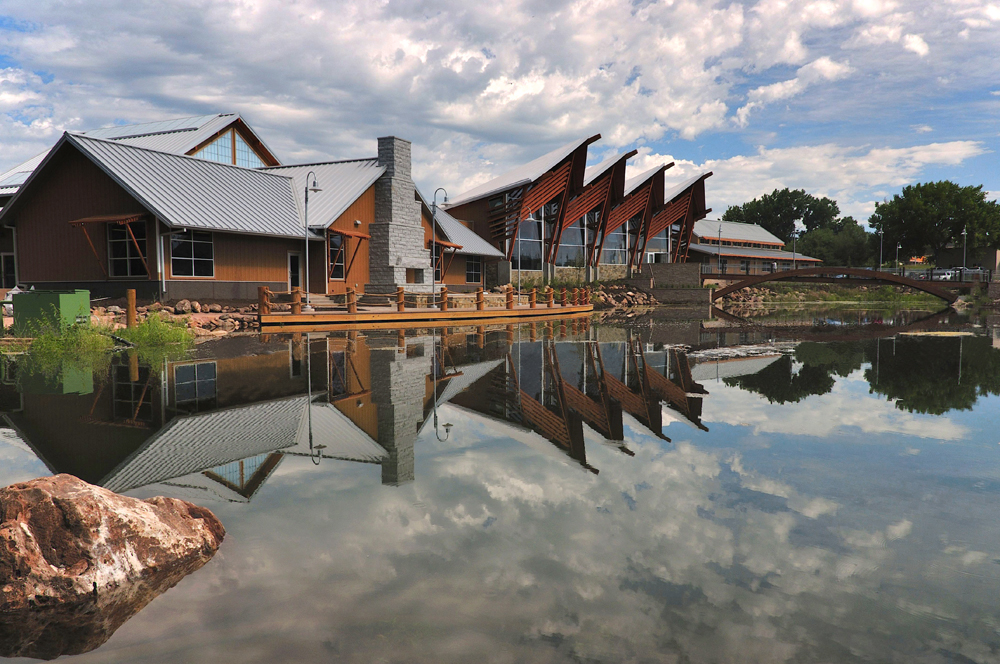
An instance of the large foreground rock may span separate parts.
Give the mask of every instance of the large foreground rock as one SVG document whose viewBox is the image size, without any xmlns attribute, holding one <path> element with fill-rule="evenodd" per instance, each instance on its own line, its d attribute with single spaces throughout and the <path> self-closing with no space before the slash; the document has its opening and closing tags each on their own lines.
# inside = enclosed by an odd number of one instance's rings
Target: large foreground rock
<svg viewBox="0 0 1000 664">
<path fill-rule="evenodd" d="M 160 497 L 142 500 L 121 496 L 66 474 L 13 485 L 0 490 L 0 655 L 51 659 L 61 655 L 84 653 L 103 644 L 115 630 L 157 596 L 209 561 L 223 540 L 225 529 L 210 511 L 182 500 Z"/>
</svg>

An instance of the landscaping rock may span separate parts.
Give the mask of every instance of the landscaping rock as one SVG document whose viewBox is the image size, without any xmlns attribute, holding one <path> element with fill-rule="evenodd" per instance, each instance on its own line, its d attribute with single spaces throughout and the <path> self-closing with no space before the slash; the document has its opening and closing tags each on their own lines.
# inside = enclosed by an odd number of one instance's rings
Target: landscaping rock
<svg viewBox="0 0 1000 664">
<path fill-rule="evenodd" d="M 163 309 L 163 305 L 159 302 L 155 302 L 150 304 L 148 308 L 148 312 L 157 312 Z"/>
<path fill-rule="evenodd" d="M 173 308 L 175 313 L 180 314 L 186 314 L 191 313 L 192 309 L 191 302 L 185 299 L 176 303 Z"/>
<path fill-rule="evenodd" d="M 175 312 L 174 308 L 169 306 L 164 306 L 161 308 L 161 312 L 162 311 L 169 314 L 174 314 Z"/>
<path fill-rule="evenodd" d="M 106 308 L 107 313 L 116 314 L 124 313 L 124 311 L 120 306 L 112 305 Z"/>
<path fill-rule="evenodd" d="M 222 309 L 221 305 L 217 304 L 212 304 L 208 306 L 208 311 L 212 313 L 221 313 Z"/>
<path fill-rule="evenodd" d="M 128 619 L 156 597 L 208 562 L 219 548 L 226 531 L 211 511 L 181 500 L 159 497 L 142 500 L 125 497 L 64 474 L 9 486 L 0 491 L 0 635 L 0 656 L 51 659 L 62 655 L 84 653 L 100 646 Z"/>
<path fill-rule="evenodd" d="M 200 303 L 196 301 L 193 301 L 189 304 L 191 304 L 191 309 L 193 313 L 201 313 L 202 311 L 202 307 Z"/>
</svg>

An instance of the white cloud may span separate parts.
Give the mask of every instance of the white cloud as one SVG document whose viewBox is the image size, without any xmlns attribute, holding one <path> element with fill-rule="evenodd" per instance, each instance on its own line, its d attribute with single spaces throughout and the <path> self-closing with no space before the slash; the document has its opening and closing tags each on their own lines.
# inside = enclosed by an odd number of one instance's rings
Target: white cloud
<svg viewBox="0 0 1000 664">
<path fill-rule="evenodd" d="M 919 134 L 924 133 L 929 133 L 933 131 L 933 129 L 930 125 L 922 124 L 920 125 L 911 125 L 911 128 L 914 132 Z"/>
<path fill-rule="evenodd" d="M 926 56 L 929 52 L 929 47 L 924 39 L 920 35 L 908 34 L 903 37 L 903 44 L 905 49 L 914 53 L 922 57 Z"/>
<path fill-rule="evenodd" d="M 738 109 L 735 120 L 739 126 L 746 127 L 749 121 L 748 117 L 751 110 L 758 108 L 772 102 L 790 98 L 800 94 L 809 86 L 823 81 L 832 82 L 846 77 L 853 71 L 849 64 L 836 62 L 824 56 L 798 69 L 796 78 L 783 81 L 760 87 L 750 91 L 747 96 L 748 102 Z"/>
</svg>

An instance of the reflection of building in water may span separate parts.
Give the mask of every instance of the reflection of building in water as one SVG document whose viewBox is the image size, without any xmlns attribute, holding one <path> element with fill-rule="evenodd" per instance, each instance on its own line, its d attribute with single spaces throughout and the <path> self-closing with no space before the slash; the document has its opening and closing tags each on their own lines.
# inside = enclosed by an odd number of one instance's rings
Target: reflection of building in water
<svg viewBox="0 0 1000 664">
<path fill-rule="evenodd" d="M 465 392 L 451 399 L 451 404 L 504 424 L 503 434 L 537 448 L 539 439 L 547 440 L 582 467 L 594 473 L 599 472 L 587 462 L 585 440 L 594 437 L 632 455 L 624 443 L 623 423 L 626 419 L 668 441 L 662 431 L 664 419 L 686 421 L 704 430 L 700 417 L 704 389 L 692 379 L 685 354 L 673 348 L 644 353 L 635 338 L 612 342 L 601 342 L 588 336 L 580 339 L 558 342 L 547 340 L 521 342 L 514 345 L 505 362 Z"/>
<path fill-rule="evenodd" d="M 287 456 L 310 457 L 313 463 L 340 460 L 380 465 L 383 484 L 398 485 L 414 480 L 414 446 L 438 406 L 448 402 L 507 424 L 512 437 L 587 468 L 585 438 L 605 441 L 630 454 L 624 443 L 623 422 L 630 421 L 662 437 L 663 416 L 699 425 L 702 389 L 692 380 L 684 354 L 671 349 L 644 354 L 634 341 L 596 343 L 590 330 L 575 327 L 569 336 L 566 327 L 546 327 L 546 340 L 508 345 L 512 332 L 453 333 L 406 335 L 396 333 L 259 341 L 246 338 L 200 347 L 195 358 L 165 364 L 156 370 L 125 357 L 114 361 L 104 374 L 82 377 L 70 372 L 56 380 L 21 375 L 19 390 L 2 417 L 53 473 L 65 472 L 119 492 L 143 488 L 195 500 L 207 498 L 248 502 Z M 557 328 L 563 340 L 553 341 Z"/>
<path fill-rule="evenodd" d="M 719 381 L 723 379 L 758 373 L 769 366 L 782 357 L 780 353 L 745 357 L 717 357 L 696 361 L 691 368 L 691 375 L 696 380 L 702 382 L 713 380 Z"/>
</svg>

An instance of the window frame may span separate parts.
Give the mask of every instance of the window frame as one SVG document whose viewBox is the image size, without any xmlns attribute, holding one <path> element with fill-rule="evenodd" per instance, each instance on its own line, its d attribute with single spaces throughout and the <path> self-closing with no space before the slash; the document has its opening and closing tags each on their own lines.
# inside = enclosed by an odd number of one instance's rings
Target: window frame
<svg viewBox="0 0 1000 664">
<path fill-rule="evenodd" d="M 195 413 L 199 411 L 201 406 L 204 402 L 211 401 L 216 402 L 209 407 L 216 407 L 218 403 L 218 369 L 216 361 L 212 360 L 211 361 L 193 362 L 185 362 L 174 364 L 172 368 L 173 390 L 173 404 L 174 408 L 179 409 L 190 404 L 194 404 L 195 408 Z M 177 378 L 177 369 L 186 367 L 194 367 L 194 381 L 184 381 L 185 386 L 190 382 L 194 384 L 195 388 L 195 397 L 192 399 L 184 399 L 183 401 L 178 398 L 177 390 L 180 383 Z M 198 367 L 212 365 L 214 369 L 214 377 L 211 379 L 213 384 L 213 393 L 211 397 L 200 397 L 197 388 L 199 382 L 198 377 Z"/>
<path fill-rule="evenodd" d="M 149 246 L 148 227 L 146 221 L 133 221 L 122 224 L 107 224 L 106 238 L 107 242 L 108 278 L 113 279 L 149 279 L 148 260 Z M 125 244 L 127 256 L 123 259 L 114 257 L 112 249 L 115 243 Z M 115 274 L 114 263 L 125 259 L 128 269 L 128 274 Z M 142 271 L 136 274 L 132 273 L 132 261 L 137 261 L 142 264 Z M 124 234 L 124 239 L 113 238 L 111 232 L 115 230 L 121 230 Z M 133 235 L 136 242 L 140 244 L 138 251 L 142 252 L 140 257 L 131 255 L 137 249 L 133 240 Z M 141 228 L 142 238 L 138 236 L 131 224 L 137 224 L 138 228 Z"/>
<path fill-rule="evenodd" d="M 214 239 L 214 233 L 210 231 L 190 230 L 172 233 L 166 236 L 169 240 L 170 279 L 177 279 L 202 280 L 216 279 L 215 262 Z M 174 252 L 174 244 L 175 238 L 182 235 L 190 235 L 190 239 L 182 239 L 178 241 L 186 241 L 192 245 L 190 257 L 175 257 Z M 196 242 L 203 244 L 209 244 L 212 249 L 212 259 L 194 258 L 194 245 Z M 192 271 L 192 275 L 178 274 L 174 268 L 174 260 L 191 262 Z M 211 275 L 199 275 L 193 274 L 196 262 L 210 262 L 212 269 Z M 210 240 L 207 242 L 203 240 L 196 241 L 194 238 L 194 233 L 201 233 L 209 236 Z"/>
<path fill-rule="evenodd" d="M 332 231 L 328 236 L 328 258 L 329 264 L 328 277 L 328 281 L 347 281 L 347 265 L 346 258 L 349 248 L 349 237 Z M 335 236 L 340 239 L 340 246 L 336 259 L 333 253 L 333 240 Z M 334 276 L 334 271 L 339 263 L 342 269 L 342 274 L 339 278 Z"/>
<path fill-rule="evenodd" d="M 466 263 L 466 284 L 483 284 L 483 265 L 482 256 L 476 255 L 466 255 L 465 259 Z M 478 280 L 469 280 L 470 273 L 470 261 L 474 261 L 477 266 L 476 271 L 479 276 Z"/>
</svg>

